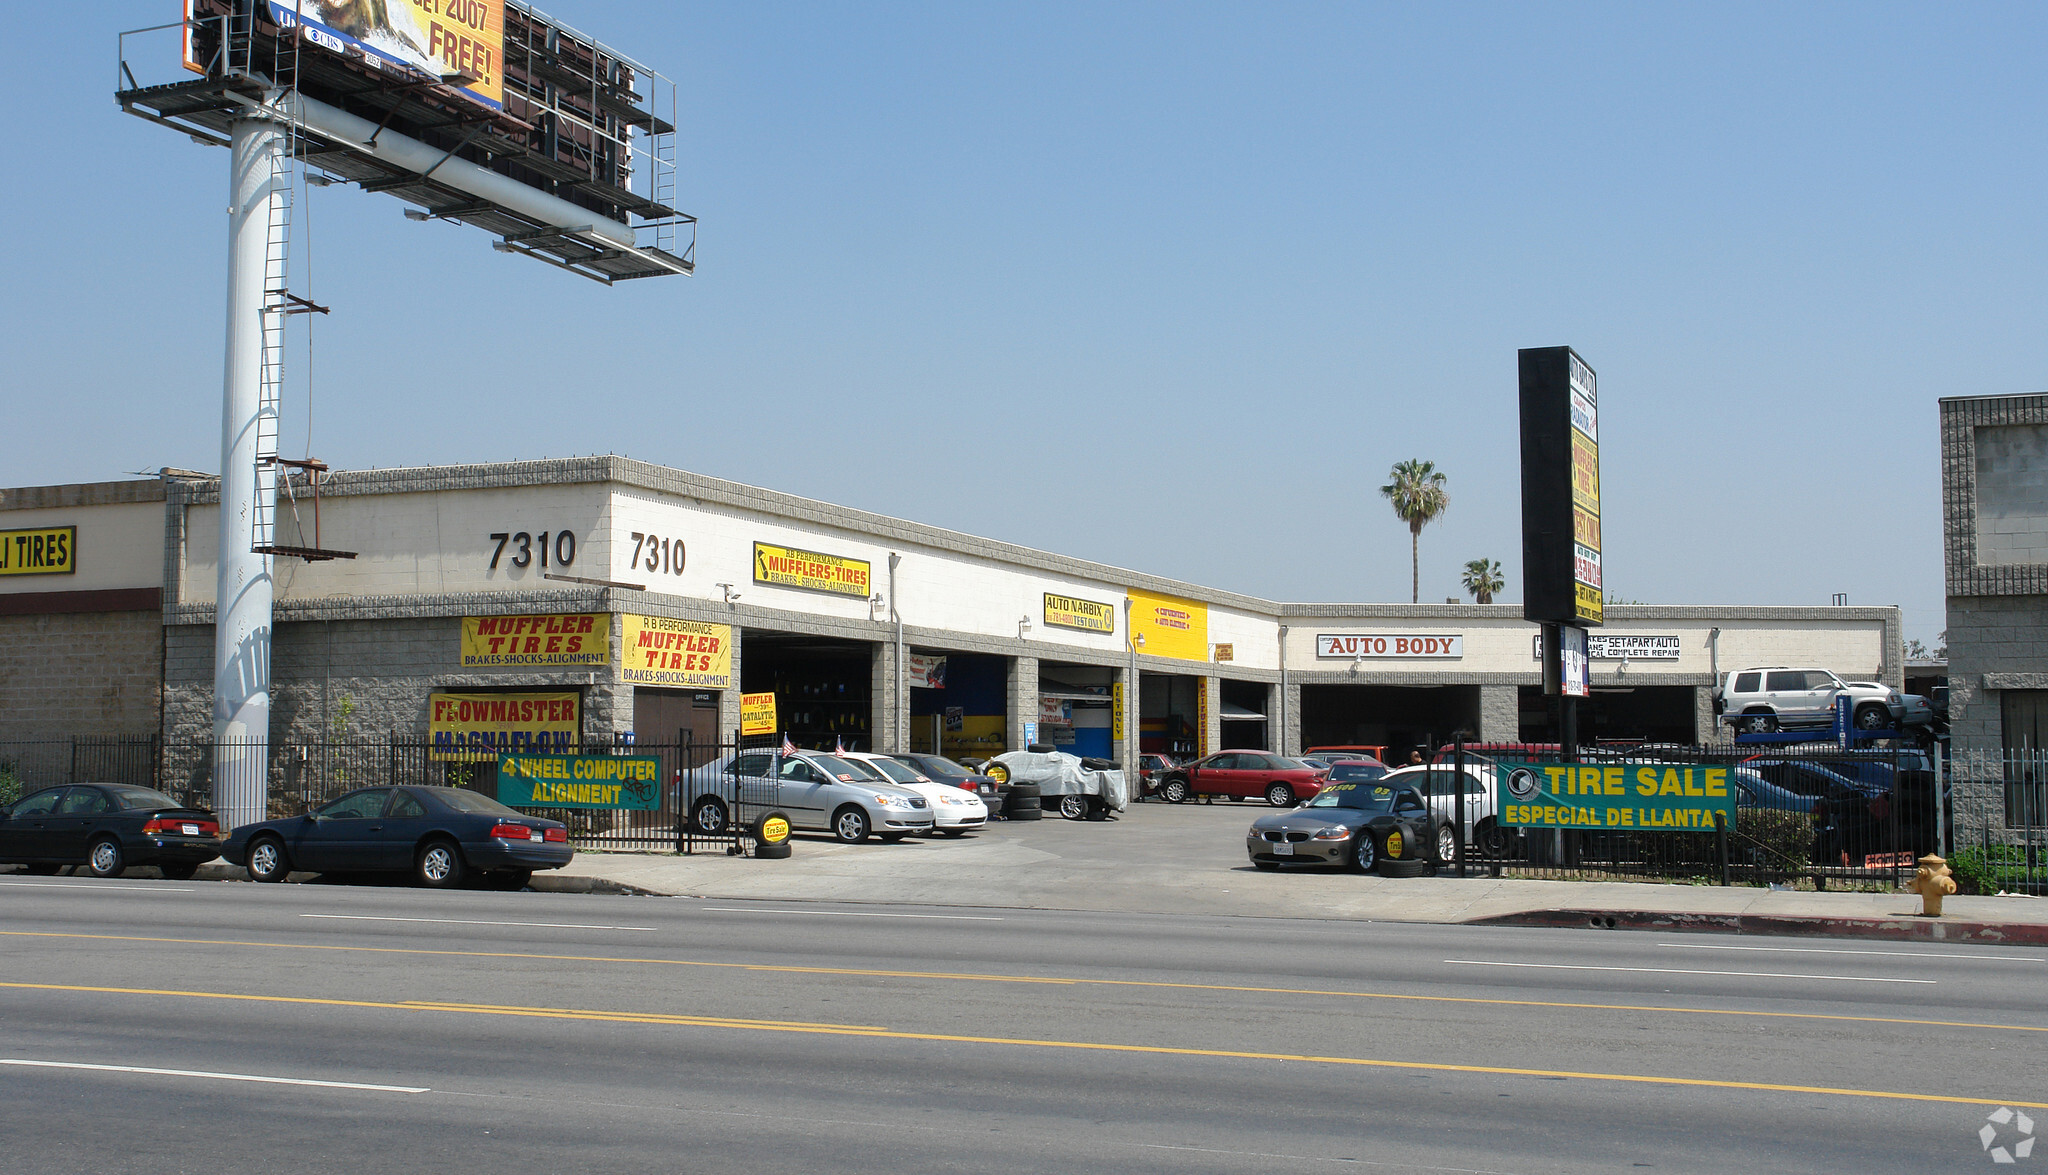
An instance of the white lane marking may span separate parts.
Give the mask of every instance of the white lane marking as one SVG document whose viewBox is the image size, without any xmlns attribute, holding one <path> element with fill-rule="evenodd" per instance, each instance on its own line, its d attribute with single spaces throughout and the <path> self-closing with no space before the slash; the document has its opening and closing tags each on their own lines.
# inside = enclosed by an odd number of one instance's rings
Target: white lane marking
<svg viewBox="0 0 2048 1175">
<path fill-rule="evenodd" d="M 0 883 L 10 887 L 33 888 L 68 888 L 102 890 L 117 890 L 158 893 L 177 893 L 194 892 L 196 887 L 174 887 L 139 885 L 126 885 L 107 882 L 30 882 L 10 880 Z"/>
<path fill-rule="evenodd" d="M 705 912 L 733 912 L 755 914 L 833 916 L 880 918 L 905 918 L 912 919 L 1000 921 L 1005 919 L 994 916 L 972 916 L 840 911 L 763 909 L 740 908 L 702 907 Z"/>
<path fill-rule="evenodd" d="M 1935 984 L 1936 980 L 1833 975 L 1699 970 L 1582 965 L 1546 964 L 1519 962 L 1468 960 L 1443 960 L 1447 964 L 1480 965 L 1485 966 L 1592 971 L 1770 978 L 1917 984 Z"/>
<path fill-rule="evenodd" d="M 1956 954 L 1927 951 L 1878 951 L 1829 948 L 1798 948 L 1685 943 L 1660 943 L 1659 946 L 1673 948 L 1792 953 L 1814 953 L 1884 957 L 1913 958 L 1941 961 L 1953 959 L 2002 961 L 2032 963 L 2048 963 L 2048 956 L 2038 958 L 2015 956 Z"/>
<path fill-rule="evenodd" d="M 532 928 L 568 928 L 651 932 L 657 929 L 652 927 L 585 924 L 570 924 L 454 919 L 401 917 L 393 916 L 364 916 L 329 914 L 299 914 L 303 918 L 338 920 L 359 920 L 416 923 L 475 925 Z"/>
<path fill-rule="evenodd" d="M 127 1066 L 46 1061 L 21 1059 L 0 1059 L 0 1065 L 210 1079 L 296 1086 L 412 1094 L 429 1092 L 428 1087 L 410 1087 L 263 1076 L 220 1072 L 195 1071 Z"/>
<path fill-rule="evenodd" d="M 1351 1158 L 1226 1150 L 1222 1149 L 1147 1143 L 1125 1144 L 1141 1149 L 1158 1150 L 1264 1159 L 1281 1159 L 1297 1161 L 1339 1163 L 1363 1167 L 1384 1167 L 1410 1171 L 1442 1172 L 1446 1175 L 1514 1175 L 1514 1173 L 1497 1171 L 1492 1169 L 1444 1167 L 1414 1163 L 1393 1163 Z"/>
</svg>

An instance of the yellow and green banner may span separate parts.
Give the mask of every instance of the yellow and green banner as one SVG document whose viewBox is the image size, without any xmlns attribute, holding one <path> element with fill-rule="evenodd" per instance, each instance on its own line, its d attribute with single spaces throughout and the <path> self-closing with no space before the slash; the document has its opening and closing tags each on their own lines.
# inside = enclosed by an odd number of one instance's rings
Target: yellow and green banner
<svg viewBox="0 0 2048 1175">
<path fill-rule="evenodd" d="M 518 808 L 554 808 L 655 810 L 661 803 L 661 760 L 655 756 L 569 755 L 537 755 L 505 754 L 498 757 L 497 788 L 499 802 Z"/>
<path fill-rule="evenodd" d="M 1624 829 L 1663 831 L 1714 831 L 1716 813 L 1732 823 L 1735 813 L 1735 797 L 1726 766 L 1674 764 L 1579 764 L 1505 760 L 1497 762 L 1502 825 L 1539 828 Z"/>
</svg>

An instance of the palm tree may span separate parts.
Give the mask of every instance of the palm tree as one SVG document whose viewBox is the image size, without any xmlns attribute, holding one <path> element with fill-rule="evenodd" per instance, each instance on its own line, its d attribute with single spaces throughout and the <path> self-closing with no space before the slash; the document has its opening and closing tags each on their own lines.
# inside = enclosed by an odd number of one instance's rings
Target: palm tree
<svg viewBox="0 0 2048 1175">
<path fill-rule="evenodd" d="M 1479 604 L 1492 604 L 1494 594 L 1502 590 L 1504 586 L 1504 579 L 1500 576 L 1501 567 L 1498 561 L 1491 561 L 1483 557 L 1466 562 L 1463 577 L 1463 584 Z"/>
<path fill-rule="evenodd" d="M 1446 475 L 1435 470 L 1433 462 L 1411 459 L 1392 466 L 1390 484 L 1381 487 L 1380 492 L 1389 499 L 1398 518 L 1407 523 L 1411 534 L 1412 602 L 1419 602 L 1419 535 L 1422 528 L 1447 509 Z"/>
</svg>

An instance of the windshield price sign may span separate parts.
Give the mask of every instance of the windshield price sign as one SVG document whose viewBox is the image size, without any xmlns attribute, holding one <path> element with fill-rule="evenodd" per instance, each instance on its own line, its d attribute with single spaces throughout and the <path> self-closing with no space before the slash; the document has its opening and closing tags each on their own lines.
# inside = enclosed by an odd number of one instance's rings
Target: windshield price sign
<svg viewBox="0 0 2048 1175">
<path fill-rule="evenodd" d="M 1504 760 L 1497 763 L 1503 785 L 1501 823 L 1518 827 L 1682 831 L 1714 831 L 1716 814 L 1732 824 L 1736 810 L 1727 767 L 1690 764 L 1578 764 Z"/>
</svg>

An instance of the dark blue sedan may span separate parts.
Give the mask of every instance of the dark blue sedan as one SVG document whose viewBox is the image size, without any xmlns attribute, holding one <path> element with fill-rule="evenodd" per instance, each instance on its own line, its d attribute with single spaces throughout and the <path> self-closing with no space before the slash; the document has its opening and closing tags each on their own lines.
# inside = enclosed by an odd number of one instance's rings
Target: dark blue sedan
<svg viewBox="0 0 2048 1175">
<path fill-rule="evenodd" d="M 289 873 L 411 873 L 419 884 L 434 888 L 456 887 L 473 874 L 505 889 L 524 887 L 535 870 L 561 868 L 573 858 L 565 824 L 526 814 L 474 791 L 436 786 L 370 787 L 349 793 L 305 815 L 259 822 L 235 829 L 219 852 L 229 863 L 246 866 L 252 881 L 279 882 Z"/>
<path fill-rule="evenodd" d="M 201 864 L 217 857 L 221 848 L 218 823 L 212 812 L 192 807 L 152 788 L 114 783 L 80 783 L 46 788 L 0 809 L 0 863 L 19 863 L 31 874 L 50 875 L 65 867 L 84 865 L 97 877 L 117 877 L 133 864 L 157 866 L 167 879 L 191 879 Z"/>
</svg>

